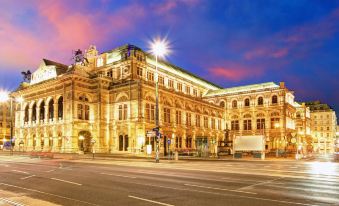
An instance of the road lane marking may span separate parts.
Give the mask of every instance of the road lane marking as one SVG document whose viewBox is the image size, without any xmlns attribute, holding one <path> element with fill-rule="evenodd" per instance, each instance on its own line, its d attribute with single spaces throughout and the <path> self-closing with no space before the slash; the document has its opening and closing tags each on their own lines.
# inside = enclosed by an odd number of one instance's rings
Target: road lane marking
<svg viewBox="0 0 339 206">
<path fill-rule="evenodd" d="M 64 199 L 73 201 L 83 203 L 89 205 L 100 206 L 97 204 L 88 202 L 80 200 L 67 197 L 63 196 L 50 193 L 41 191 L 39 190 L 32 189 L 18 186 L 4 183 L 0 183 L 0 185 L 4 185 L 10 187 L 18 188 L 20 189 L 34 192 L 47 195 L 56 197 Z"/>
<path fill-rule="evenodd" d="M 318 193 L 333 194 L 339 196 L 339 192 L 336 192 L 328 189 L 326 190 L 316 188 L 312 187 L 305 187 L 303 188 L 299 187 L 283 186 L 275 185 L 269 184 L 271 185 L 265 185 L 268 187 L 272 187 L 284 189 L 298 190 L 312 192 Z"/>
<path fill-rule="evenodd" d="M 236 192 L 241 193 L 252 194 L 256 195 L 258 193 L 244 191 L 234 190 L 222 188 L 211 187 L 207 186 L 197 185 L 189 184 L 185 184 L 183 185 L 188 186 L 202 188 L 217 190 L 225 191 Z"/>
<path fill-rule="evenodd" d="M 242 187 L 237 190 L 241 190 L 246 188 L 255 187 L 253 186 L 261 185 L 274 182 L 274 181 L 279 180 L 285 177 L 281 177 L 279 178 L 278 178 L 271 180 L 258 183 L 243 187 Z"/>
<path fill-rule="evenodd" d="M 147 199 L 134 196 L 130 195 L 128 195 L 128 197 L 144 201 L 153 203 L 161 205 L 170 206 L 175 206 L 170 204 L 160 202 Z"/>
<path fill-rule="evenodd" d="M 82 186 L 82 184 L 69 181 L 56 178 L 50 178 L 50 179 L 63 182 L 72 184 L 80 186 Z"/>
<path fill-rule="evenodd" d="M 25 174 L 30 174 L 28 172 L 17 170 L 11 170 L 14 172 Z"/>
<path fill-rule="evenodd" d="M 55 169 L 51 169 L 53 170 L 44 171 L 48 173 L 51 172 L 55 171 Z"/>
<path fill-rule="evenodd" d="M 35 176 L 36 175 L 32 175 L 25 177 L 19 179 L 24 180 L 30 178 Z"/>
<path fill-rule="evenodd" d="M 304 203 L 288 201 L 272 199 L 256 197 L 251 196 L 247 196 L 235 194 L 231 194 L 227 193 L 228 194 L 223 193 L 211 192 L 199 190 L 185 189 L 186 188 L 173 187 L 157 185 L 140 183 L 132 183 L 134 184 L 146 186 L 156 187 L 168 189 L 186 191 L 191 192 L 195 192 L 209 194 L 225 196 L 239 197 L 242 198 L 259 200 L 272 202 L 276 202 L 286 204 L 300 205 L 309 206 L 318 206 L 320 205 Z"/>
<path fill-rule="evenodd" d="M 262 182 L 258 180 L 250 180 L 246 179 L 232 178 L 223 177 L 220 179 L 225 180 L 235 180 L 232 182 L 247 182 L 245 183 L 250 182 Z"/>
<path fill-rule="evenodd" d="M 2 200 L 2 202 L 4 202 L 8 203 L 12 205 L 19 206 L 26 206 L 22 204 L 8 199 L 4 198 L 0 198 L 0 204 Z"/>
<path fill-rule="evenodd" d="M 101 173 L 99 174 L 106 175 L 119 177 L 130 178 L 134 179 L 138 177 L 130 176 L 119 175 L 108 173 Z"/>
</svg>

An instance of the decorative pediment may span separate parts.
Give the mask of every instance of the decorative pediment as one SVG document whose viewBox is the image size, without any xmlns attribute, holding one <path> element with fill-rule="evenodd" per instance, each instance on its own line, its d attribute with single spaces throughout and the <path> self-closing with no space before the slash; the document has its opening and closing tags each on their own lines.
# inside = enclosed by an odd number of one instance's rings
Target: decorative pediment
<svg viewBox="0 0 339 206">
<path fill-rule="evenodd" d="M 51 79 L 55 78 L 59 75 L 66 72 L 68 67 L 65 65 L 55 62 L 45 59 L 44 58 L 40 65 L 36 71 L 32 73 L 32 75 L 30 83 L 31 85 L 35 84 Z"/>
</svg>

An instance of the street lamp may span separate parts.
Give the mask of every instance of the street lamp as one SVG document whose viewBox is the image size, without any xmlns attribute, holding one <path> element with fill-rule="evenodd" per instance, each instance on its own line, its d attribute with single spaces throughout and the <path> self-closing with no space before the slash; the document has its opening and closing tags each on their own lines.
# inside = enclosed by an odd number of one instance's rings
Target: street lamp
<svg viewBox="0 0 339 206">
<path fill-rule="evenodd" d="M 164 39 L 155 39 L 151 44 L 151 52 L 155 57 L 156 63 L 155 68 L 156 66 L 155 78 L 156 106 L 156 131 L 157 140 L 156 143 L 156 163 L 159 163 L 159 143 L 160 139 L 159 130 L 159 100 L 158 81 L 158 57 L 164 57 L 167 53 L 168 55 L 168 42 Z"/>
<path fill-rule="evenodd" d="M 13 101 L 20 103 L 22 103 L 24 101 L 23 97 L 13 98 L 15 97 L 10 96 L 9 92 L 5 91 L 0 91 L 0 102 L 4 103 L 5 102 L 10 101 L 10 146 L 11 156 L 13 153 L 13 147 L 12 143 L 13 139 Z"/>
</svg>

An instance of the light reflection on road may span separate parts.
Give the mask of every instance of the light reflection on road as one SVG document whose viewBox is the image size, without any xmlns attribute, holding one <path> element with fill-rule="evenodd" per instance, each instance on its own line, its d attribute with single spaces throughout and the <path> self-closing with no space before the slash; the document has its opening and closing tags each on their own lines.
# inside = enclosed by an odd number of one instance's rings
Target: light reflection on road
<svg viewBox="0 0 339 206">
<path fill-rule="evenodd" d="M 326 175 L 332 175 L 339 176 L 338 169 L 339 171 L 339 165 L 337 163 L 329 162 L 313 162 L 311 163 L 310 164 L 311 168 L 310 172 L 311 174 Z"/>
</svg>

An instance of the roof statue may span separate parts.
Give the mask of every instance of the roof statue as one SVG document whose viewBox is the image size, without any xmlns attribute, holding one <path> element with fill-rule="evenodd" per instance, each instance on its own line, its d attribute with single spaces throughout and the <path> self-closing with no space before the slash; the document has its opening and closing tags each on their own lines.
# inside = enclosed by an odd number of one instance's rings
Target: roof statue
<svg viewBox="0 0 339 206">
<path fill-rule="evenodd" d="M 30 70 L 25 71 L 27 72 L 24 71 L 20 73 L 24 76 L 23 77 L 24 82 L 30 82 L 31 80 L 31 78 L 32 74 Z"/>
<path fill-rule="evenodd" d="M 73 52 L 73 56 L 72 59 L 73 59 L 75 63 L 73 64 L 79 64 L 83 66 L 85 66 L 89 63 L 87 58 L 84 56 L 83 52 L 79 49 Z"/>
</svg>

